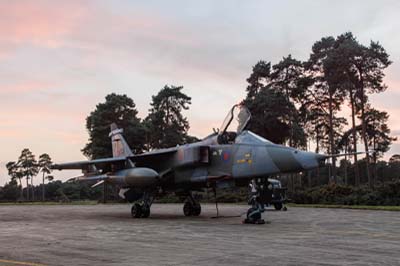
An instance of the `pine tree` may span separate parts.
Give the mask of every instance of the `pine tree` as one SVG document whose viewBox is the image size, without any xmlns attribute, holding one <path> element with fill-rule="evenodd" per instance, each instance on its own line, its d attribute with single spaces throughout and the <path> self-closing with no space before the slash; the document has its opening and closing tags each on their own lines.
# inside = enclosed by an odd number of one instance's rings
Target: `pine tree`
<svg viewBox="0 0 400 266">
<path fill-rule="evenodd" d="M 49 173 L 50 175 L 51 171 L 50 167 L 52 163 L 52 161 L 50 157 L 47 153 L 45 153 L 41 155 L 40 154 L 38 163 L 39 171 L 40 172 L 42 172 L 42 201 L 45 201 L 45 179 L 51 180 L 49 178 Z"/>
<path fill-rule="evenodd" d="M 22 150 L 22 151 L 17 164 L 21 172 L 21 175 L 25 177 L 26 179 L 26 187 L 27 195 L 26 199 L 29 201 L 30 200 L 29 193 L 29 181 L 31 178 L 31 187 L 33 183 L 32 181 L 33 177 L 37 175 L 38 171 L 37 162 L 33 153 L 27 148 L 26 148 Z M 32 200 L 34 199 L 34 196 L 32 192 Z"/>
<path fill-rule="evenodd" d="M 334 70 L 331 63 L 331 56 L 335 47 L 335 39 L 332 37 L 326 37 L 315 43 L 312 48 L 312 52 L 308 61 L 305 63 L 306 69 L 313 79 L 314 83 L 310 90 L 308 92 L 316 103 L 317 104 L 327 111 L 329 127 L 328 137 L 329 135 L 329 153 L 337 153 L 336 142 L 337 142 L 335 128 L 335 121 L 341 121 L 336 119 L 336 114 L 340 109 L 344 99 L 345 93 L 335 84 L 334 74 L 333 76 Z M 332 175 L 329 180 L 332 182 L 336 182 L 336 158 L 332 157 Z"/>
<path fill-rule="evenodd" d="M 20 192 L 20 199 L 23 199 L 23 193 L 22 182 L 23 174 L 18 166 L 16 162 L 11 161 L 6 164 L 6 167 L 8 171 L 8 175 L 10 176 L 12 181 L 18 179 Z"/>
<path fill-rule="evenodd" d="M 188 136 L 189 123 L 186 117 L 183 116 L 182 111 L 184 110 L 188 110 L 191 103 L 191 98 L 182 92 L 183 88 L 182 86 L 167 86 L 160 90 L 158 94 L 152 97 L 151 109 L 149 110 L 149 114 L 145 120 L 144 123 L 147 129 L 147 137 L 148 149 L 155 149 L 172 147 L 181 144 L 187 143 L 193 141 L 193 137 Z"/>
<path fill-rule="evenodd" d="M 97 104 L 96 108 L 86 119 L 86 125 L 89 135 L 89 141 L 82 150 L 84 154 L 92 159 L 103 158 L 112 156 L 112 149 L 108 135 L 110 131 L 110 124 L 115 123 L 121 128 L 123 128 L 125 137 L 127 142 L 133 150 L 134 153 L 138 153 L 143 150 L 145 141 L 144 138 L 145 132 L 140 120 L 137 116 L 138 113 L 134 101 L 126 95 L 118 95 L 113 93 L 105 96 L 105 102 Z"/>
</svg>

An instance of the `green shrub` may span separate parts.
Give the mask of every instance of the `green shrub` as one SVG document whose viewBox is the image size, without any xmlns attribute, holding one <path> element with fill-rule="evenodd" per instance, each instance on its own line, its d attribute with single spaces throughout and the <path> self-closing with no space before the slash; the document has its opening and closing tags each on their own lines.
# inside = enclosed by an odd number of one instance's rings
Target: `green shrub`
<svg viewBox="0 0 400 266">
<path fill-rule="evenodd" d="M 381 183 L 372 190 L 367 187 L 356 188 L 349 186 L 332 184 L 323 186 L 300 190 L 290 193 L 289 192 L 289 197 L 293 203 L 302 204 L 327 204 L 350 205 L 371 205 L 400 206 L 400 181 L 387 183 L 383 185 Z"/>
</svg>

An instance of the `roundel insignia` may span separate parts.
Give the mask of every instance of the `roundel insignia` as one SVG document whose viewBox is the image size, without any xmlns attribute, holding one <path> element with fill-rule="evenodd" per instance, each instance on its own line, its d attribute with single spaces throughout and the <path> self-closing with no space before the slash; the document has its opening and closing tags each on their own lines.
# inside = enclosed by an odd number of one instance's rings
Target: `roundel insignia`
<svg viewBox="0 0 400 266">
<path fill-rule="evenodd" d="M 230 157 L 230 153 L 227 151 L 223 151 L 222 154 L 222 160 L 226 162 L 229 161 Z"/>
</svg>

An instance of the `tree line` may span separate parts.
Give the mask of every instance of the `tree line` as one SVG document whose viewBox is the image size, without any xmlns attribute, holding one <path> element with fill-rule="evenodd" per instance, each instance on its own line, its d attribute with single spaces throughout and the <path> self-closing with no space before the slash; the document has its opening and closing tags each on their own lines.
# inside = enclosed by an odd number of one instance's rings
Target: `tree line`
<svg viewBox="0 0 400 266">
<path fill-rule="evenodd" d="M 359 159 L 357 153 L 359 144 L 363 144 L 362 151 L 373 151 L 372 158 L 369 152 L 365 153 L 365 171 L 361 172 L 366 176 L 369 187 L 373 187 L 377 178 L 376 173 L 377 160 L 389 149 L 390 144 L 397 139 L 391 136 L 387 123 L 389 116 L 387 112 L 378 110 L 372 106 L 369 95 L 385 92 L 387 86 L 383 83 L 384 71 L 391 63 L 389 56 L 383 47 L 377 42 L 371 41 L 369 45 L 362 45 L 350 31 L 335 37 L 325 37 L 313 44 L 309 58 L 304 61 L 300 61 L 289 55 L 274 65 L 266 61 L 260 61 L 253 67 L 253 71 L 248 79 L 247 95 L 245 102 L 253 114 L 250 129 L 274 142 L 307 149 L 309 143 L 315 143 L 315 152 L 323 151 L 330 154 L 345 153 L 354 153 L 352 165 L 348 155 L 343 162 L 348 169 L 351 164 L 355 176 L 353 185 L 360 186 L 360 178 Z M 328 179 L 330 183 L 337 183 L 337 159 L 333 156 Z M 350 121 L 338 114 L 347 105 L 351 111 L 351 117 Z M 345 183 L 349 185 L 348 174 L 345 170 Z M 344 128 L 350 123 L 349 129 Z"/>
<path fill-rule="evenodd" d="M 390 177 L 387 173 L 384 177 L 382 168 L 390 169 L 390 163 L 381 160 L 385 152 L 389 150 L 391 143 L 397 139 L 391 135 L 388 124 L 389 114 L 374 107 L 370 99 L 371 94 L 382 93 L 388 88 L 383 81 L 385 75 L 384 70 L 392 63 L 387 52 L 379 42 L 372 41 L 367 45 L 361 44 L 350 31 L 335 37 L 331 36 L 321 38 L 312 45 L 309 58 L 303 61 L 294 58 L 289 54 L 274 64 L 268 61 L 262 60 L 255 64 L 247 80 L 246 96 L 243 101 L 252 113 L 249 129 L 273 142 L 310 150 L 312 144 L 315 152 L 324 152 L 329 154 L 350 153 L 354 155 L 344 157 L 338 164 L 334 156 L 327 168 L 309 172 L 307 176 L 291 175 L 288 183 L 292 186 L 311 184 L 321 185 L 321 179 L 331 184 L 341 183 L 358 187 L 366 183 L 371 188 Z M 83 150 L 86 155 L 92 158 L 111 156 L 111 150 L 107 136 L 108 126 L 118 116 L 120 126 L 125 127 L 129 143 L 136 152 L 168 147 L 193 141 L 197 139 L 188 135 L 189 124 L 187 119 L 182 115 L 182 111 L 189 108 L 191 98 L 182 92 L 183 87 L 165 86 L 157 95 L 153 96 L 148 116 L 142 120 L 137 117 L 134 101 L 125 95 L 110 94 L 106 98 L 106 102 L 99 104 L 87 119 L 87 127 L 90 137 L 89 142 Z M 350 119 L 340 116 L 340 112 L 347 107 L 351 111 Z M 359 151 L 372 151 L 360 156 L 365 157 L 360 159 Z"/>
<path fill-rule="evenodd" d="M 108 135 L 110 131 L 110 123 L 117 123 L 124 131 L 124 136 L 135 154 L 154 149 L 165 148 L 181 144 L 194 142 L 199 140 L 188 134 L 189 124 L 187 118 L 183 116 L 182 111 L 188 110 L 191 103 L 191 98 L 182 92 L 183 86 L 166 86 L 152 97 L 151 108 L 148 115 L 144 120 L 140 119 L 134 101 L 126 95 L 119 95 L 112 93 L 105 97 L 105 102 L 99 103 L 86 119 L 86 127 L 89 134 L 89 141 L 82 150 L 84 155 L 92 159 L 112 157 L 111 143 Z M 24 200 L 31 201 L 38 200 L 37 191 L 42 190 L 41 200 L 45 200 L 46 196 L 51 200 L 56 199 L 66 201 L 74 199 L 92 199 L 100 194 L 98 189 L 93 189 L 85 185 L 73 184 L 63 184 L 59 182 L 51 182 L 46 185 L 45 180 L 52 181 L 51 168 L 52 160 L 48 154 L 42 154 L 37 161 L 35 155 L 26 147 L 17 160 L 8 162 L 6 165 L 11 181 L 0 189 L 0 200 Z M 32 182 L 38 174 L 42 174 L 42 184 L 35 187 Z M 22 183 L 24 178 L 27 183 L 24 189 Z M 52 192 L 45 192 L 48 186 Z"/>
<path fill-rule="evenodd" d="M 350 31 L 335 37 L 323 37 L 312 45 L 309 58 L 303 61 L 296 59 L 289 54 L 274 64 L 263 59 L 254 65 L 247 80 L 246 95 L 242 102 L 251 110 L 252 116 L 248 129 L 276 143 L 309 150 L 331 154 L 344 153 L 354 153 L 354 155 L 346 156 L 338 163 L 334 157 L 327 167 L 299 175 L 280 176 L 290 188 L 319 186 L 325 184 L 342 184 L 358 187 L 366 183 L 371 188 L 378 184 L 400 179 L 399 155 L 394 155 L 389 162 L 382 161 L 383 154 L 389 150 L 391 143 L 397 139 L 390 135 L 390 130 L 387 123 L 389 116 L 387 112 L 376 109 L 370 101 L 370 95 L 384 92 L 387 88 L 383 81 L 384 71 L 391 63 L 388 54 L 379 42 L 372 41 L 367 45 L 361 44 Z M 88 142 L 82 150 L 83 154 L 91 159 L 103 158 L 113 156 L 108 135 L 110 124 L 115 122 L 123 129 L 126 140 L 135 153 L 193 142 L 199 139 L 188 134 L 189 122 L 182 112 L 190 108 L 191 97 L 184 93 L 182 86 L 166 85 L 152 99 L 148 115 L 143 119 L 139 118 L 134 100 L 126 95 L 110 94 L 105 97 L 105 101 L 98 104 L 86 119 L 86 126 L 89 136 Z M 25 178 L 28 185 L 39 172 L 43 173 L 43 182 L 50 172 L 40 162 L 36 162 L 32 153 L 25 149 L 17 162 L 10 162 L 7 167 L 12 180 L 18 180 L 22 190 L 21 179 Z M 351 110 L 350 120 L 340 116 L 340 112 L 347 107 Z M 361 158 L 357 151 L 374 150 Z M 29 198 L 29 188 L 25 197 Z M 47 163 L 52 162 L 49 156 Z"/>
<path fill-rule="evenodd" d="M 41 188 L 42 192 L 41 198 L 43 202 L 45 199 L 45 180 L 52 181 L 54 176 L 50 175 L 51 171 L 50 167 L 52 163 L 50 156 L 46 153 L 40 155 L 38 160 L 36 160 L 35 155 L 27 148 L 22 150 L 20 155 L 17 161 L 11 161 L 6 164 L 6 168 L 11 179 L 11 182 L 5 185 L 2 192 L 5 193 L 5 198 L 9 197 L 13 198 L 16 197 L 16 191 L 19 191 L 19 200 L 35 201 L 35 187 L 33 183 L 34 178 L 39 174 L 43 175 L 42 176 L 42 184 Z M 27 188 L 23 189 L 22 181 L 24 178 L 26 181 L 26 187 Z M 25 197 L 24 194 L 24 189 L 25 191 Z"/>
<path fill-rule="evenodd" d="M 183 86 L 169 86 L 167 85 L 159 91 L 157 95 L 152 96 L 151 108 L 146 118 L 140 120 L 134 101 L 126 95 L 119 95 L 112 93 L 105 97 L 105 102 L 99 103 L 86 119 L 86 126 L 89 136 L 89 141 L 82 150 L 83 154 L 92 159 L 103 158 L 112 156 L 112 151 L 108 135 L 110 131 L 110 123 L 116 123 L 120 127 L 124 129 L 124 136 L 135 154 L 150 150 L 171 147 L 178 144 L 189 143 L 198 140 L 198 139 L 188 134 L 189 124 L 187 118 L 183 116 L 182 111 L 188 110 L 191 103 L 191 98 L 182 92 Z"/>
</svg>

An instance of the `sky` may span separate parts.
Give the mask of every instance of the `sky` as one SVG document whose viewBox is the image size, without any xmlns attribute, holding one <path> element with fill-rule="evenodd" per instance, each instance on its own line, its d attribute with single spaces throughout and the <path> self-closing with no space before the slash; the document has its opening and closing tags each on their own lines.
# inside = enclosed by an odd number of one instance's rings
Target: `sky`
<svg viewBox="0 0 400 266">
<path fill-rule="evenodd" d="M 394 136 L 400 135 L 400 37 L 400 1 L 392 1 L 327 1 L 298 0 L 288 1 L 113 1 L 14 1 L 0 0 L 0 187 L 9 179 L 5 166 L 8 161 L 17 160 L 22 148 L 28 148 L 37 156 L 46 152 L 57 162 L 86 160 L 81 151 L 89 137 L 85 128 L 85 118 L 106 95 L 113 92 L 127 95 L 133 99 L 142 119 L 147 115 L 151 99 L 164 85 L 183 85 L 185 93 L 192 97 L 192 106 L 183 114 L 188 117 L 191 127 L 189 133 L 199 137 L 207 136 L 214 127 L 218 127 L 231 106 L 245 98 L 246 79 L 250 74 L 252 68 L 260 59 L 276 63 L 289 54 L 300 60 L 307 60 L 314 42 L 326 36 L 335 36 L 351 30 L 361 43 L 368 45 L 371 40 L 379 41 L 387 51 L 393 63 L 386 71 L 385 82 L 388 86 L 387 92 L 370 97 L 373 106 L 390 114 L 389 124 Z M 74 172 L 57 172 L 53 175 L 60 180 L 80 173 Z M 387 156 L 400 152 L 400 142 L 395 142 Z"/>
</svg>

